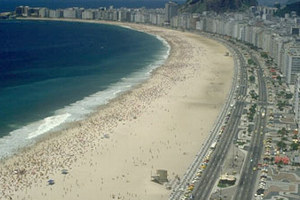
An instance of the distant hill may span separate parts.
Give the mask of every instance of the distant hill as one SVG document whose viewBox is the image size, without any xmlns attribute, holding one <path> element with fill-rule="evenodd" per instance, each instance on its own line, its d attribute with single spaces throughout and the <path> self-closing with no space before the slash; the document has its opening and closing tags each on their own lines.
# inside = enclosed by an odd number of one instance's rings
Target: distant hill
<svg viewBox="0 0 300 200">
<path fill-rule="evenodd" d="M 287 4 L 292 4 L 293 3 L 300 2 L 300 0 L 288 0 Z"/>
<path fill-rule="evenodd" d="M 283 5 L 288 4 L 286 3 L 290 0 L 258 0 L 258 4 L 263 6 L 267 6 L 272 7 L 275 5 L 273 4 L 280 3 L 278 4 Z"/>
<path fill-rule="evenodd" d="M 297 1 L 297 2 L 289 4 L 288 4 L 283 8 L 278 10 L 275 14 L 276 15 L 282 17 L 284 17 L 285 13 L 289 13 L 293 11 L 296 11 L 297 15 L 300 16 L 300 1 L 298 0 Z"/>
<path fill-rule="evenodd" d="M 281 6 L 282 7 L 283 7 L 288 4 L 291 4 L 296 2 L 300 2 L 300 0 L 256 0 L 258 1 L 258 5 L 265 6 L 274 7 L 275 4 L 280 4 Z"/>
<path fill-rule="evenodd" d="M 257 0 L 187 0 L 185 4 L 181 7 L 181 11 L 195 12 L 210 11 L 215 11 L 219 13 L 219 12 L 232 11 L 244 10 L 244 9 L 249 7 L 250 6 L 257 5 Z"/>
</svg>

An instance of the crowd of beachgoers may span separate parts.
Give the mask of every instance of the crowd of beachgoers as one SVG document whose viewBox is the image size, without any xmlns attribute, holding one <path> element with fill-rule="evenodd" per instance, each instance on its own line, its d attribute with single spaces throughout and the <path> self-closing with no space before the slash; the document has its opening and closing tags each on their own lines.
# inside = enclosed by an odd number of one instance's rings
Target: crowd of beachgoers
<svg viewBox="0 0 300 200">
<path fill-rule="evenodd" d="M 151 107 L 156 101 L 162 97 L 167 96 L 172 88 L 195 74 L 199 69 L 199 62 L 195 60 L 195 56 L 199 56 L 206 57 L 206 50 L 201 46 L 194 44 L 193 34 L 185 33 L 180 34 L 176 31 L 159 28 L 140 25 L 127 24 L 126 26 L 159 36 L 165 39 L 171 47 L 169 58 L 165 62 L 163 65 L 152 72 L 151 78 L 127 92 L 112 100 L 106 105 L 101 106 L 97 111 L 86 119 L 66 126 L 64 130 L 42 137 L 39 142 L 25 149 L 8 159 L 1 161 L 0 168 L 0 199 L 30 199 L 30 193 L 26 197 L 27 189 L 49 184 L 48 180 L 51 180 L 53 175 L 58 173 L 65 172 L 62 176 L 67 175 L 75 166 L 80 165 L 80 160 L 91 154 L 104 155 L 109 151 L 109 147 L 105 140 L 117 140 L 114 136 L 114 129 L 120 125 L 124 125 L 138 119 L 146 111 L 151 113 Z M 127 197 L 123 196 L 119 199 L 132 199 L 135 194 L 127 193 Z M 88 165 L 100 165 L 99 162 L 91 159 Z M 150 151 L 152 157 L 159 153 L 159 149 L 155 153 Z M 112 199 L 119 195 L 112 194 Z M 131 162 L 139 162 L 131 158 Z M 65 189 L 66 193 L 72 191 Z M 205 138 L 205 135 L 199 137 Z M 22 194 L 19 198 L 18 194 Z"/>
<path fill-rule="evenodd" d="M 37 182 L 44 181 L 51 178 L 51 174 L 58 170 L 69 169 L 73 168 L 71 164 L 75 162 L 88 151 L 93 151 L 97 146 L 102 144 L 97 140 L 105 139 L 119 123 L 125 123 L 128 121 L 135 120 L 151 102 L 162 95 L 166 95 L 170 87 L 175 83 L 185 78 L 185 75 L 181 73 L 180 69 L 185 67 L 185 60 L 189 58 L 189 46 L 184 47 L 180 38 L 176 41 L 176 33 L 172 37 L 171 45 L 181 45 L 185 50 L 181 49 L 180 55 L 175 55 L 173 47 L 170 53 L 177 57 L 176 61 L 181 60 L 181 62 L 173 62 L 169 60 L 161 67 L 153 73 L 154 79 L 151 80 L 151 84 L 143 84 L 134 90 L 122 95 L 105 106 L 99 109 L 98 113 L 83 121 L 75 124 L 60 133 L 55 133 L 32 147 L 25 148 L 13 158 L 3 162 L 6 164 L 0 165 L 0 186 L 1 190 L 0 197 L 12 197 L 17 190 L 22 190 L 29 188 Z M 155 31 L 149 33 L 157 34 L 164 37 L 162 31 Z M 150 31 L 145 29 L 141 31 Z"/>
</svg>

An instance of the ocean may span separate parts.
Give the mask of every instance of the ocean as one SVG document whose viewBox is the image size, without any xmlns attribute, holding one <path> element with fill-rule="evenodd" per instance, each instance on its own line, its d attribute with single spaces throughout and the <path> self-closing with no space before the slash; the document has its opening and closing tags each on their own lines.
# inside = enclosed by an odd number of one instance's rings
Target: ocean
<svg viewBox="0 0 300 200">
<path fill-rule="evenodd" d="M 124 7 L 131 8 L 139 8 L 143 7 L 148 8 L 161 8 L 165 7 L 165 3 L 166 3 L 170 0 L 0 0 L 0 12 L 14 11 L 16 7 L 21 5 L 25 6 L 25 5 L 33 7 L 46 7 L 51 9 L 66 8 L 73 7 L 94 8 L 114 6 L 116 8 Z M 180 4 L 184 3 L 187 0 L 179 0 L 175 2 L 177 2 Z"/>
<path fill-rule="evenodd" d="M 33 144 L 39 137 L 50 131 L 57 130 L 65 123 L 81 120 L 94 111 L 99 106 L 105 104 L 115 97 L 147 79 L 153 70 L 162 64 L 168 56 L 169 48 L 165 41 L 160 38 L 124 27 L 108 25 L 73 22 L 29 21 L 8 20 L 0 22 L 0 154 L 0 159 L 11 154 L 21 147 Z"/>
</svg>

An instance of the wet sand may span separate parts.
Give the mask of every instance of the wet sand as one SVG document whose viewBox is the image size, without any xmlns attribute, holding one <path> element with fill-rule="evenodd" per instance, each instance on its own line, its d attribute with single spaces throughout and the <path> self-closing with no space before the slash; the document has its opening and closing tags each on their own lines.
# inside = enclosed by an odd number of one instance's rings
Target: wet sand
<svg viewBox="0 0 300 200">
<path fill-rule="evenodd" d="M 30 149 L 11 158 L 0 165 L 0 199 L 50 199 L 82 199 L 97 200 L 102 199 L 151 200 L 168 199 L 170 192 L 164 186 L 151 181 L 151 175 L 154 175 L 157 169 L 167 169 L 170 181 L 177 175 L 181 178 L 207 138 L 211 128 L 221 109 L 231 85 L 233 73 L 233 58 L 224 55 L 229 50 L 216 42 L 194 34 L 156 27 L 133 24 L 122 24 L 138 30 L 157 35 L 165 39 L 171 47 L 170 55 L 164 65 L 155 70 L 149 80 L 100 108 L 97 112 L 87 119 L 72 126 L 40 142 Z M 49 179 L 53 179 L 56 183 L 50 186 L 46 183 Z M 61 173 L 61 169 L 67 169 L 69 173 L 65 175 Z"/>
</svg>

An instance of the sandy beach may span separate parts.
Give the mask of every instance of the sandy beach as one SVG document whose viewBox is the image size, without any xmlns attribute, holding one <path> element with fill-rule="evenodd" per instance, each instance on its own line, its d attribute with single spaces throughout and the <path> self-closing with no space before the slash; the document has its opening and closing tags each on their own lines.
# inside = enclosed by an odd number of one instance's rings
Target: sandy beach
<svg viewBox="0 0 300 200">
<path fill-rule="evenodd" d="M 170 192 L 164 186 L 151 181 L 151 175 L 155 174 L 157 169 L 164 169 L 168 171 L 168 179 L 173 180 L 175 176 L 182 177 L 188 167 L 207 138 L 212 126 L 220 111 L 231 86 L 234 65 L 232 57 L 224 55 L 228 50 L 221 44 L 195 34 L 156 27 L 134 24 L 122 24 L 138 30 L 157 35 L 165 39 L 171 47 L 170 55 L 164 65 L 155 70 L 149 80 L 100 108 L 97 112 L 88 118 L 40 142 L 33 147 L 11 158 L 0 164 L 0 199 L 22 199 L 26 200 L 59 199 L 70 199 L 107 200 L 111 199 L 134 200 L 151 200 L 168 199 Z M 48 185 L 48 179 L 54 179 L 55 185 Z M 69 174 L 61 174 L 62 169 L 67 169 Z"/>
</svg>

